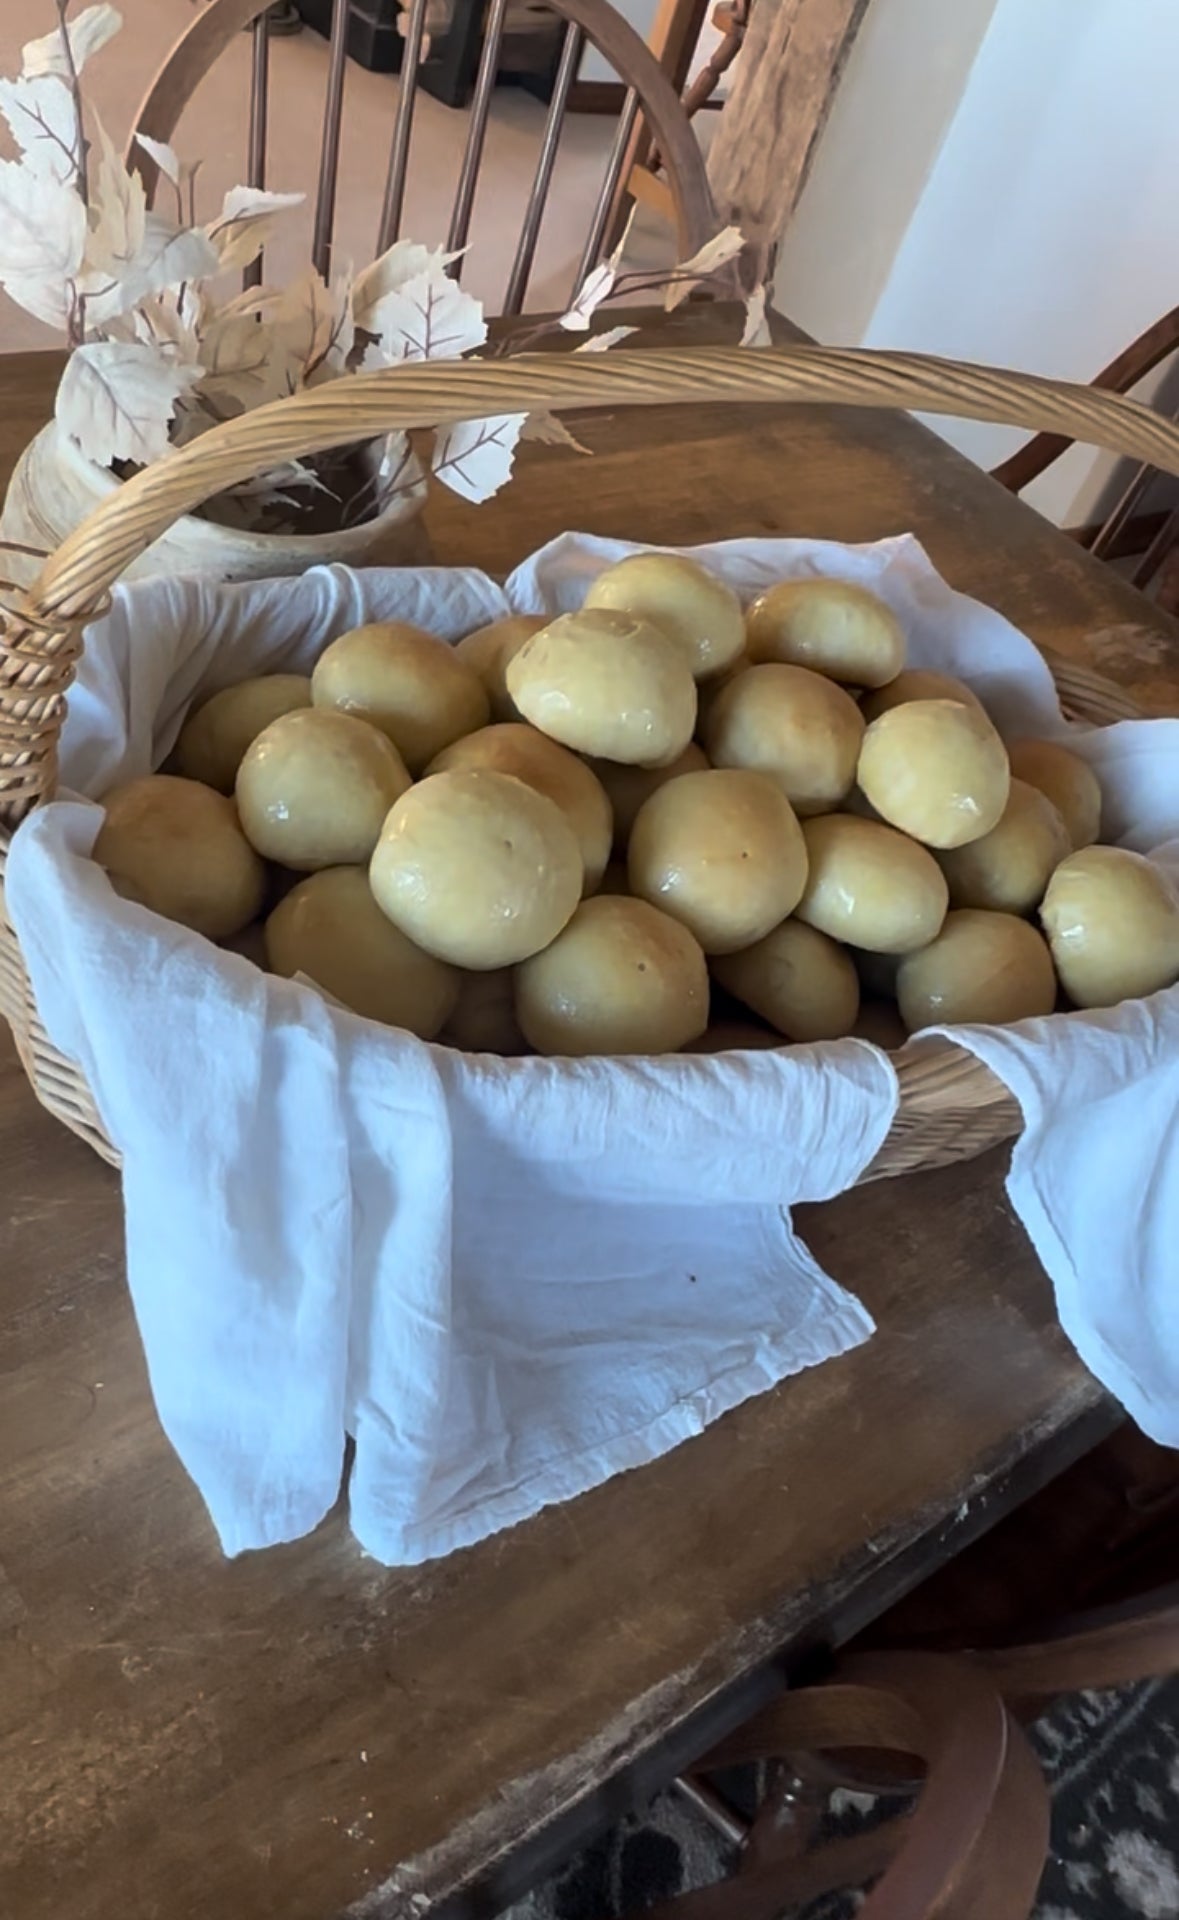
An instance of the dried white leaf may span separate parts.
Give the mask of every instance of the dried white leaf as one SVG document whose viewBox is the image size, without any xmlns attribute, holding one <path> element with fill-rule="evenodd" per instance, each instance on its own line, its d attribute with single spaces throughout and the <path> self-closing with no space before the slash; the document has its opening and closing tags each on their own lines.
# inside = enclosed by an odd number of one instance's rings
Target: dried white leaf
<svg viewBox="0 0 1179 1920">
<path fill-rule="evenodd" d="M 255 260 L 285 213 L 302 204 L 306 196 L 301 193 L 277 193 L 239 185 L 226 193 L 220 215 L 204 230 L 217 253 L 219 269 L 224 270 L 244 268 Z"/>
<path fill-rule="evenodd" d="M 146 228 L 146 197 L 141 180 L 129 172 L 96 114 L 96 163 L 91 166 L 88 222 L 90 231 L 86 252 L 86 269 L 117 279 L 131 271 L 143 248 Z"/>
<path fill-rule="evenodd" d="M 326 308 L 331 321 L 326 340 L 321 341 L 316 355 L 304 369 L 304 381 L 312 387 L 347 371 L 355 342 L 355 325 L 353 309 L 353 276 L 349 266 L 335 273 L 327 290 Z"/>
<path fill-rule="evenodd" d="M 740 228 L 730 225 L 716 235 L 687 260 L 676 265 L 665 298 L 666 311 L 672 311 L 684 301 L 695 287 L 735 259 L 743 251 L 745 240 Z"/>
<path fill-rule="evenodd" d="M 616 268 L 609 262 L 601 264 L 590 273 L 579 290 L 569 310 L 560 316 L 558 323 L 562 328 L 571 331 L 588 331 L 592 314 L 612 291 L 616 277 Z"/>
<path fill-rule="evenodd" d="M 217 251 L 200 229 L 178 229 L 174 223 L 151 211 L 146 215 L 144 239 L 135 257 L 119 276 L 89 270 L 81 284 L 86 295 L 88 320 L 97 325 L 133 309 L 160 291 L 201 281 L 218 271 Z"/>
<path fill-rule="evenodd" d="M 200 332 L 203 302 L 198 290 L 190 286 L 167 290 L 147 301 L 132 313 L 109 322 L 105 330 L 110 337 L 135 339 L 193 365 L 201 360 L 201 343 Z"/>
<path fill-rule="evenodd" d="M 55 329 L 64 332 L 68 327 L 72 306 L 70 282 L 51 276 L 0 275 L 0 280 L 11 299 L 24 310 Z"/>
<path fill-rule="evenodd" d="M 377 339 L 366 355 L 366 364 L 394 364 L 440 358 L 455 358 L 483 344 L 488 334 L 481 303 L 445 274 L 426 271 L 412 277 L 400 287 L 385 294 L 368 309 L 368 317 L 360 325 Z"/>
<path fill-rule="evenodd" d="M 106 468 L 116 458 L 143 464 L 163 455 L 169 448 L 168 428 L 178 399 L 199 377 L 199 369 L 179 364 L 138 343 L 99 340 L 76 348 L 68 360 L 58 389 L 55 411 L 58 422 L 91 460 Z"/>
<path fill-rule="evenodd" d="M 73 183 L 77 176 L 77 117 L 72 91 L 62 80 L 49 74 L 30 78 L 12 79 L 0 78 L 0 108 L 28 169 L 59 183 Z"/>
<path fill-rule="evenodd" d="M 13 278 L 43 278 L 65 285 L 81 268 L 86 241 L 86 210 L 80 197 L 70 186 L 38 174 L 14 161 L 0 162 L 0 281 L 7 283 Z"/>
<path fill-rule="evenodd" d="M 745 301 L 746 318 L 740 345 L 749 348 L 762 348 L 773 344 L 766 312 L 767 288 L 761 284 Z"/>
<path fill-rule="evenodd" d="M 410 281 L 424 274 L 435 280 L 443 278 L 449 265 L 461 257 L 461 252 L 448 253 L 441 249 L 432 250 L 414 241 L 399 240 L 356 276 L 353 291 L 353 310 L 356 327 L 375 334 L 379 329 L 372 324 L 370 316 L 377 303 L 390 293 L 398 291 Z"/>
<path fill-rule="evenodd" d="M 167 180 L 176 188 L 180 186 L 182 165 L 172 146 L 137 131 L 135 135 L 136 142 L 148 155 Z"/>
<path fill-rule="evenodd" d="M 105 0 L 99 4 L 88 7 L 68 25 L 69 49 L 75 70 L 80 73 L 88 60 L 119 32 L 123 17 Z M 22 77 L 29 78 L 44 75 L 69 76 L 70 63 L 60 26 L 46 36 L 28 43 L 22 49 Z"/>
<path fill-rule="evenodd" d="M 270 351 L 281 358 L 292 376 L 293 386 L 301 385 L 311 369 L 322 362 L 331 349 L 334 338 L 345 323 L 336 297 L 317 271 L 313 268 L 286 288 L 266 317 L 265 330 Z"/>
<path fill-rule="evenodd" d="M 636 326 L 621 325 L 591 336 L 573 350 L 578 353 L 606 351 L 639 330 Z"/>
<path fill-rule="evenodd" d="M 525 418 L 519 437 L 523 441 L 534 441 L 544 444 L 560 446 L 587 456 L 591 451 L 577 440 L 558 418 L 545 408 L 529 413 Z"/>
<path fill-rule="evenodd" d="M 308 463 L 298 460 L 291 460 L 230 489 L 234 498 L 256 500 L 265 505 L 272 505 L 279 501 L 297 507 L 305 506 L 305 501 L 301 501 L 288 490 L 295 488 L 304 489 L 309 492 L 332 496 L 332 491 Z"/>
<path fill-rule="evenodd" d="M 510 479 L 515 447 L 525 420 L 524 414 L 514 414 L 461 422 L 438 430 L 435 436 L 431 465 L 434 474 L 452 490 L 471 503 L 480 503 L 491 497 Z"/>
</svg>

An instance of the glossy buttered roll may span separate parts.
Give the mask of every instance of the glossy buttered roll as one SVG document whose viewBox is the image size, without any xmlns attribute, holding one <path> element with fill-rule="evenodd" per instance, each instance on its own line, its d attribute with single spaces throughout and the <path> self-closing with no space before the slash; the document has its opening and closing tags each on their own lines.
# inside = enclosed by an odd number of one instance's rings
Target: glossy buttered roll
<svg viewBox="0 0 1179 1920">
<path fill-rule="evenodd" d="M 707 954 L 730 953 L 759 939 L 795 908 L 807 881 L 807 857 L 802 832 L 791 805 L 774 782 L 763 775 L 736 770 L 708 769 L 686 774 L 660 788 L 639 811 L 629 842 L 628 873 L 631 894 L 659 907 L 690 929 Z"/>
<path fill-rule="evenodd" d="M 520 966 L 516 973 L 516 1014 L 527 1041 L 540 1053 L 561 1056 L 661 1054 L 675 1051 L 702 1035 L 708 1023 L 709 996 L 707 969 L 702 949 L 686 927 L 645 901 L 601 894 L 582 903 L 565 929 L 547 948 Z"/>
<path fill-rule="evenodd" d="M 598 758 L 643 766 L 664 766 L 681 755 L 693 736 L 697 705 L 695 681 L 683 650 L 653 623 L 626 613 L 601 609 L 563 615 L 526 642 L 507 667 L 507 690 L 520 713 L 538 729 L 572 749 Z"/>
<path fill-rule="evenodd" d="M 368 872 L 374 896 L 383 912 L 419 947 L 454 965 L 475 971 L 515 965 L 549 944 L 569 920 L 582 893 L 583 868 L 576 836 L 558 805 L 515 777 L 477 767 L 433 774 L 412 787 L 389 812 Z"/>
</svg>

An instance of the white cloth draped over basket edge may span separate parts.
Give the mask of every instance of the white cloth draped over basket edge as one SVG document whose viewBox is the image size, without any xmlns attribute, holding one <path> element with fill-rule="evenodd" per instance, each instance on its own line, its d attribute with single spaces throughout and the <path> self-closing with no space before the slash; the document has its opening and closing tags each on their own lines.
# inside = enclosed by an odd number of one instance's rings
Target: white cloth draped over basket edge
<svg viewBox="0 0 1179 1920">
<path fill-rule="evenodd" d="M 94 808 L 58 802 L 21 827 L 9 867 L 9 904 L 50 1034 L 85 1067 L 110 1133 L 124 1152 L 129 1274 L 161 1420 L 207 1502 L 227 1552 L 293 1537 L 313 1527 L 337 1496 L 343 1430 L 358 1439 L 349 1500 L 356 1535 L 382 1561 L 411 1562 L 449 1551 L 660 1454 L 751 1394 L 860 1342 L 872 1329 L 864 1309 L 823 1274 L 789 1227 L 788 1205 L 851 1185 L 878 1150 L 895 1111 L 895 1077 L 885 1055 L 859 1041 L 764 1055 L 624 1063 L 471 1060 L 367 1024 L 119 900 L 86 856 L 98 821 Z M 450 639 L 508 610 L 555 611 L 580 604 L 585 581 L 627 546 L 568 535 L 519 568 L 503 590 L 475 571 L 354 574 L 318 568 L 298 581 L 219 589 L 170 579 L 118 591 L 110 617 L 93 627 L 63 742 L 63 780 L 92 793 L 160 763 L 192 699 L 255 670 L 304 667 L 331 635 L 366 617 L 411 618 Z M 912 663 L 962 673 L 1011 731 L 1066 733 L 1045 663 L 1006 620 L 949 589 L 910 538 L 859 549 L 806 541 L 731 542 L 694 550 L 747 596 L 786 573 L 839 573 L 884 593 L 907 625 Z M 1132 1408 L 1138 1356 L 1128 1382 L 1095 1368 Z M 1079 1289 L 1032 1231 L 1057 1286 Z M 1122 738 L 1156 722 L 1105 729 L 1108 750 Z"/>
</svg>

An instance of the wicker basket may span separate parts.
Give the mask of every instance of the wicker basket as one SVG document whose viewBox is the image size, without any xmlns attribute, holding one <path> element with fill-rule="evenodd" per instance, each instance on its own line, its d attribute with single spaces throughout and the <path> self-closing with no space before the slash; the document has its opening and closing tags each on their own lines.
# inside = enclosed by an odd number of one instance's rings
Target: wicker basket
<svg viewBox="0 0 1179 1920">
<path fill-rule="evenodd" d="M 821 403 L 921 410 L 1063 433 L 1179 474 L 1179 428 L 1140 404 L 1093 389 L 921 356 L 804 347 L 750 352 L 737 349 L 655 350 L 611 356 L 537 356 L 491 362 L 425 363 L 332 383 L 230 421 L 131 479 L 66 540 L 16 607 L 0 616 L 0 881 L 12 826 L 55 789 L 57 740 L 84 625 L 102 612 L 111 587 L 137 555 L 179 517 L 213 494 L 284 461 L 383 432 L 536 408 L 605 408 L 705 401 Z M 902 1098 L 889 1138 L 865 1178 L 878 1178 L 970 1158 L 1014 1135 L 1020 1123 L 1016 1102 L 988 1069 L 950 1042 L 916 1040 L 895 1056 Z M 55 1049 L 41 1025 L 15 935 L 4 916 L 0 888 L 0 1009 L 12 1026 L 21 1059 L 40 1102 L 112 1164 L 118 1163 L 80 1069 Z M 1112 686 L 1070 663 L 1050 661 L 1066 712 L 1097 725 L 1135 716 L 1137 709 Z"/>
</svg>

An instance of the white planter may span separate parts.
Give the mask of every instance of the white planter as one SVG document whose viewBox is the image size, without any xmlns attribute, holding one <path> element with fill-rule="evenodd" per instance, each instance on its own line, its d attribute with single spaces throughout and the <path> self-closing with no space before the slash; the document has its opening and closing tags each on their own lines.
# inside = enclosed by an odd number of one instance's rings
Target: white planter
<svg viewBox="0 0 1179 1920">
<path fill-rule="evenodd" d="M 426 556 L 425 535 L 419 519 L 426 488 L 423 478 L 410 492 L 401 494 L 377 516 L 350 528 L 315 534 L 260 533 L 235 529 L 191 514 L 181 518 L 122 572 L 125 579 L 138 579 L 163 573 L 195 575 L 220 582 L 294 575 L 319 562 L 395 565 L 419 562 Z M 27 446 L 12 475 L 0 521 L 0 538 L 50 552 L 123 483 L 113 474 L 90 461 L 53 420 Z M 32 582 L 41 563 L 32 557 L 0 550 L 0 572 L 24 585 Z"/>
</svg>

